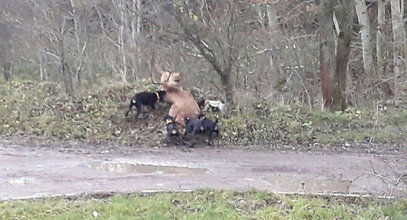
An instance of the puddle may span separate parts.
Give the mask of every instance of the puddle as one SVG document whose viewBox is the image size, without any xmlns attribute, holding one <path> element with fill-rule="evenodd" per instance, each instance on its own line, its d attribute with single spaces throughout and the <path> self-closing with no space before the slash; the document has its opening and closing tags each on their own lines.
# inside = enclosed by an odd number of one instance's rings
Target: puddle
<svg viewBox="0 0 407 220">
<path fill-rule="evenodd" d="M 155 165 L 136 164 L 128 163 L 119 163 L 107 162 L 103 162 L 95 165 L 91 165 L 91 167 L 100 170 L 114 172 L 122 173 L 137 174 L 162 174 L 185 175 L 200 175 L 204 174 L 209 173 L 209 169 L 199 168 L 193 168 L 173 166 Z"/>
</svg>

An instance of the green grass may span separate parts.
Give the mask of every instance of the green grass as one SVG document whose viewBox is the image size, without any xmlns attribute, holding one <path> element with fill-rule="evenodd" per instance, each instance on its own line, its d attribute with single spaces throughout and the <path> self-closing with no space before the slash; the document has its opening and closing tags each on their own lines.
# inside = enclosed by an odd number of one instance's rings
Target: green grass
<svg viewBox="0 0 407 220">
<path fill-rule="evenodd" d="M 25 81 L 26 82 L 0 83 L 0 135 L 35 135 L 49 138 L 53 137 L 63 139 L 81 139 L 94 142 L 118 142 L 124 144 L 160 144 L 164 137 L 161 117 L 167 112 L 168 108 L 162 108 L 158 111 L 151 113 L 148 118 L 136 121 L 124 116 L 130 97 L 136 92 L 148 90 L 153 91 L 157 88 L 147 81 L 141 81 L 133 85 L 123 83 L 111 82 L 104 85 L 77 92 L 74 97 L 66 95 L 60 85 L 53 83 L 40 83 Z M 378 111 L 375 107 L 351 108 L 344 112 L 329 112 L 302 106 L 283 106 L 273 107 L 263 103 L 259 103 L 248 107 L 242 112 L 220 118 L 221 124 L 222 141 L 227 143 L 242 144 L 275 144 L 304 145 L 316 143 L 325 144 L 338 144 L 359 142 L 388 143 L 405 141 L 407 136 L 407 102 L 395 105 L 381 103 L 376 105 L 380 107 Z"/>
<path fill-rule="evenodd" d="M 407 211 L 407 200 L 401 200 L 394 202 L 381 202 L 370 199 L 352 198 L 331 198 L 296 196 L 283 196 L 257 191 L 236 192 L 230 191 L 219 191 L 203 190 L 190 193 L 172 193 L 142 194 L 128 196 L 116 195 L 107 199 L 97 199 L 85 198 L 73 199 L 55 198 L 20 201 L 6 201 L 0 203 L 0 219 L 93 219 L 93 213 L 97 211 L 98 219 L 228 219 L 401 219 L 406 219 Z"/>
</svg>

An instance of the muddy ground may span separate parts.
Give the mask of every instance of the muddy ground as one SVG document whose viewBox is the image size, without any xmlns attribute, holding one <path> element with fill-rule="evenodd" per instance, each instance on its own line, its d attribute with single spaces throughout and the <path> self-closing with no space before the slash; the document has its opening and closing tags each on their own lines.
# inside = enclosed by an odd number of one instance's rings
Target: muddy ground
<svg viewBox="0 0 407 220">
<path fill-rule="evenodd" d="M 0 142 L 0 200 L 41 197 L 46 196 L 69 195 L 120 192 L 127 193 L 142 191 L 185 191 L 205 188 L 242 190 L 257 189 L 280 193 L 339 194 L 365 195 L 398 197 L 407 195 L 407 177 L 402 177 L 407 171 L 407 151 L 391 147 L 380 151 L 355 150 L 349 151 L 342 151 L 322 149 L 271 150 L 255 146 L 243 148 L 234 146 L 198 147 L 193 148 L 181 147 L 133 147 L 110 144 L 97 145 L 80 141 L 52 141 L 29 138 L 1 137 Z"/>
</svg>

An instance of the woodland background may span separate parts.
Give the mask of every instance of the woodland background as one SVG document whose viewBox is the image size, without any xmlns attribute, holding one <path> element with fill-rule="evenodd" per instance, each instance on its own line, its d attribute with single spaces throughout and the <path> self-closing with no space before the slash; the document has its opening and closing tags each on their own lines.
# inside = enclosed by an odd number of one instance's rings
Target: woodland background
<svg viewBox="0 0 407 220">
<path fill-rule="evenodd" d="M 365 104 L 373 100 L 399 98 L 406 93 L 406 2 L 402 0 L 383 0 L 373 1 L 351 0 L 324 1 L 302 0 L 238 0 L 234 1 L 194 0 L 183 1 L 123 0 L 0 0 L 0 30 L 1 64 L 4 80 L 22 79 L 63 82 L 67 93 L 72 93 L 79 88 L 109 80 L 130 82 L 149 77 L 152 70 L 151 62 L 153 58 L 158 63 L 170 63 L 172 69 L 184 73 L 186 85 L 221 93 L 224 100 L 244 106 L 249 103 L 263 99 L 270 103 L 299 101 L 311 106 L 320 106 L 324 103 L 327 108 L 343 96 L 348 104 Z"/>
</svg>

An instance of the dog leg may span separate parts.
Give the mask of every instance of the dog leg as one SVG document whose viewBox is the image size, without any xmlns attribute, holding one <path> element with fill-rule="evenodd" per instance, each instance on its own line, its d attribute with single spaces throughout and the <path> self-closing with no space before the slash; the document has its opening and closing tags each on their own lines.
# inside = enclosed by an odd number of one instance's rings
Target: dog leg
<svg viewBox="0 0 407 220">
<path fill-rule="evenodd" d="M 155 103 L 153 103 L 149 105 L 153 110 L 157 109 L 155 107 Z"/>
<path fill-rule="evenodd" d="M 136 103 L 136 105 L 137 113 L 135 117 L 136 117 L 137 120 L 139 115 L 140 115 L 141 111 L 141 104 Z"/>
<path fill-rule="evenodd" d="M 131 100 L 130 103 L 129 108 L 125 115 L 127 117 L 132 108 L 134 104 L 133 105 L 134 101 L 135 100 Z"/>
</svg>

